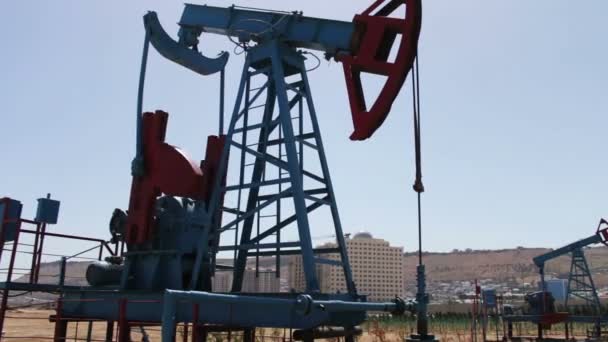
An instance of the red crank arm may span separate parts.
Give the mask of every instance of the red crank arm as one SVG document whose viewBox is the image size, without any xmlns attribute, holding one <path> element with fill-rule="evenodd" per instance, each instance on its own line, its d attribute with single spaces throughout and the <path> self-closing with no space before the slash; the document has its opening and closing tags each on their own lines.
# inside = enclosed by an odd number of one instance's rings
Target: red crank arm
<svg viewBox="0 0 608 342">
<path fill-rule="evenodd" d="M 143 176 L 133 177 L 127 222 L 126 241 L 130 243 L 140 244 L 149 240 L 153 234 L 156 199 L 162 194 L 173 196 L 187 197 L 192 199 L 208 201 L 213 187 L 213 180 L 217 178 L 218 167 L 226 136 L 209 136 L 207 141 L 206 158 L 202 164 L 202 168 L 193 161 L 180 149 L 165 142 L 165 136 L 168 118 L 168 113 L 161 111 L 143 113 L 143 128 L 145 172 Z M 226 175 L 222 177 L 224 185 Z"/>
<path fill-rule="evenodd" d="M 355 54 L 337 57 L 343 64 L 355 132 L 350 135 L 350 140 L 364 140 L 370 137 L 382 124 L 386 118 L 392 106 L 412 67 L 417 54 L 417 48 L 421 24 L 421 0 L 378 0 L 361 14 L 354 17 L 353 21 L 357 27 L 353 42 L 359 46 Z M 369 109 L 366 103 L 361 82 L 361 72 L 371 73 L 388 77 L 377 99 Z M 401 35 L 401 41 L 394 63 L 389 62 L 388 58 L 393 44 L 398 35 Z M 406 14 L 404 19 L 389 18 L 389 15 L 402 5 L 406 5 Z"/>
</svg>

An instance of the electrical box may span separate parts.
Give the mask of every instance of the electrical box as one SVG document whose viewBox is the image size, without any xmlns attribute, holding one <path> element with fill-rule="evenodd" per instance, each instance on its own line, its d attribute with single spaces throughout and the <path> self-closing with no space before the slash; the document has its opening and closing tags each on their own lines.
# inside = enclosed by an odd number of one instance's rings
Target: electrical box
<svg viewBox="0 0 608 342">
<path fill-rule="evenodd" d="M 496 296 L 496 290 L 494 289 L 483 289 L 482 292 L 482 298 L 484 306 L 488 308 L 492 308 L 496 307 L 497 303 Z"/>
<path fill-rule="evenodd" d="M 14 241 L 21 216 L 22 204 L 18 201 L 8 198 L 0 198 L 0 236 L 3 240 L 3 242 Z"/>
<path fill-rule="evenodd" d="M 38 198 L 38 204 L 35 221 L 50 224 L 56 224 L 58 220 L 58 215 L 59 211 L 60 203 L 59 201 L 47 198 Z"/>
</svg>

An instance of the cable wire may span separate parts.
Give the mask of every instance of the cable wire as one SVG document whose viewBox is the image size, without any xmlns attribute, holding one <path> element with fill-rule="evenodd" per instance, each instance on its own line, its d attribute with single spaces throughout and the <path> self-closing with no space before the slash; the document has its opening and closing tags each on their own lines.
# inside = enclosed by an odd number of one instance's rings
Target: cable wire
<svg viewBox="0 0 608 342">
<path fill-rule="evenodd" d="M 419 265 L 422 265 L 422 230 L 421 197 L 421 193 L 424 192 L 424 186 L 422 182 L 421 144 L 420 105 L 419 67 L 418 57 L 416 57 L 413 69 L 413 77 L 412 81 L 413 93 L 413 111 L 414 131 L 415 153 L 415 163 L 416 173 L 413 188 L 417 193 L 418 232 L 418 253 Z"/>
<path fill-rule="evenodd" d="M 306 70 L 306 72 L 310 72 L 315 70 L 319 68 L 321 64 L 321 61 L 319 57 L 315 54 L 311 52 L 307 51 L 303 51 L 302 54 L 310 55 L 314 57 L 317 61 L 317 64 L 313 67 L 309 69 Z"/>
<path fill-rule="evenodd" d="M 253 40 L 258 37 L 266 33 L 274 30 L 284 19 L 296 13 L 285 12 L 275 23 L 269 22 L 264 20 L 251 18 L 247 19 L 243 19 L 238 21 L 233 24 L 231 28 L 233 33 L 244 33 L 249 35 L 248 39 Z M 261 23 L 267 26 L 267 28 L 261 31 L 257 32 L 253 32 L 248 30 L 242 29 L 235 29 L 234 26 L 239 23 L 244 21 L 257 22 Z M 229 33 L 226 37 L 236 46 L 233 51 L 236 55 L 240 55 L 247 52 L 247 51 L 251 46 L 246 42 L 238 42 L 233 39 Z M 237 48 L 241 48 L 241 51 L 237 51 Z"/>
</svg>

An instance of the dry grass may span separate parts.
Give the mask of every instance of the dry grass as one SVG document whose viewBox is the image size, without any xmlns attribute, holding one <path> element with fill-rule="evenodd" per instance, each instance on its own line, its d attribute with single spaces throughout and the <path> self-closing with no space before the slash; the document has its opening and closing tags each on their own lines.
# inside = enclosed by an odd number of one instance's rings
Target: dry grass
<svg viewBox="0 0 608 342">
<path fill-rule="evenodd" d="M 55 313 L 53 310 L 30 310 L 14 310 L 7 312 L 7 318 L 4 329 L 4 333 L 2 341 L 17 341 L 40 342 L 52 340 L 54 329 L 54 323 L 49 322 L 49 316 Z M 69 323 L 68 328 L 67 341 L 72 341 L 82 339 L 86 339 L 88 324 L 84 322 L 77 323 Z M 93 323 L 92 341 L 104 341 L 106 328 L 105 322 Z M 146 329 L 152 341 L 160 341 L 160 327 L 154 327 Z M 141 341 L 142 336 L 138 329 L 134 328 L 131 334 L 133 341 Z"/>
<path fill-rule="evenodd" d="M 49 315 L 54 314 L 53 310 L 29 310 L 14 310 L 8 312 L 3 341 L 23 341 L 40 342 L 52 340 L 54 324 L 48 321 Z M 364 325 L 365 332 L 357 340 L 361 342 L 402 342 L 404 338 L 415 332 L 415 324 L 414 320 L 400 321 L 392 320 L 379 322 L 372 320 Z M 468 342 L 472 341 L 470 326 L 470 322 L 462 322 L 431 320 L 429 329 L 443 342 Z M 283 342 L 284 337 L 288 340 L 289 333 L 278 329 L 257 329 L 256 334 L 256 342 Z M 69 325 L 67 341 L 85 340 L 87 333 L 87 323 L 80 322 L 77 326 L 75 322 Z M 523 324 L 514 326 L 514 334 L 518 336 L 526 336 L 533 337 L 536 333 L 536 326 L 531 324 Z M 105 337 L 105 322 L 93 323 L 92 341 L 102 341 Z M 563 325 L 556 325 L 553 329 L 545 332 L 546 337 L 563 338 Z M 146 329 L 151 341 L 160 341 L 160 327 L 151 327 Z M 227 342 L 229 338 L 224 334 L 210 335 L 208 341 L 213 342 Z M 579 325 L 576 330 L 577 340 L 584 340 L 586 326 Z M 142 336 L 137 328 L 133 328 L 132 335 L 132 341 L 142 341 Z M 495 326 L 490 326 L 488 334 L 488 340 L 496 340 Z M 231 336 L 231 342 L 242 342 L 242 337 L 236 333 Z M 182 327 L 178 327 L 177 341 L 181 341 Z M 482 340 L 480 331 L 477 340 Z M 329 342 L 339 342 L 336 338 Z M 502 330 L 498 335 L 502 339 Z"/>
</svg>

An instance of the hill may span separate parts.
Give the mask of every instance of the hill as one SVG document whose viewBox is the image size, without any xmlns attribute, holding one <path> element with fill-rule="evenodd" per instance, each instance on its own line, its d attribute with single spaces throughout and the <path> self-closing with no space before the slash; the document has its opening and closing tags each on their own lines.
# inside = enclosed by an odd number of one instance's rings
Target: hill
<svg viewBox="0 0 608 342">
<path fill-rule="evenodd" d="M 492 279 L 500 282 L 513 281 L 521 283 L 526 282 L 535 282 L 538 278 L 538 270 L 532 261 L 533 257 L 551 250 L 544 248 L 514 248 L 516 249 L 492 250 L 478 250 L 456 251 L 448 253 L 423 253 L 424 261 L 430 281 L 462 281 L 478 279 Z M 608 248 L 603 247 L 585 248 L 585 253 L 595 281 L 598 287 L 608 286 Z M 546 275 L 566 279 L 570 268 L 570 256 L 563 256 L 547 263 L 545 267 Z M 414 275 L 417 262 L 417 253 L 406 253 L 405 262 L 407 270 L 406 274 Z"/>
<path fill-rule="evenodd" d="M 427 281 L 429 285 L 429 291 L 436 293 L 440 292 L 448 297 L 472 291 L 471 283 L 476 279 L 492 284 L 500 285 L 501 289 L 519 288 L 527 290 L 534 289 L 539 278 L 537 269 L 532 261 L 533 257 L 551 250 L 544 248 L 524 248 L 520 248 L 497 250 L 469 250 L 461 251 L 457 250 L 447 253 L 424 252 L 424 257 L 427 273 Z M 585 253 L 596 284 L 599 289 L 608 288 L 608 248 L 603 247 L 585 248 Z M 86 286 L 84 275 L 89 262 L 68 262 L 66 284 L 73 285 Z M 546 264 L 546 273 L 547 277 L 567 278 L 570 267 L 570 256 L 563 256 Z M 404 257 L 406 270 L 406 288 L 410 295 L 415 292 L 415 280 L 417 260 L 417 253 L 406 253 Z M 58 262 L 42 264 L 40 283 L 57 283 L 60 266 Z M 260 268 L 274 268 L 274 259 L 271 257 L 260 258 Z M 53 296 L 36 294 L 31 296 L 26 296 L 13 300 L 21 303 L 31 301 L 32 297 L 45 299 Z M 289 257 L 285 257 L 282 261 L 282 277 L 286 278 L 288 274 Z M 226 259 L 218 259 L 219 264 L 230 265 L 232 260 Z M 254 267 L 255 259 L 250 259 L 247 267 Z M 27 281 L 26 274 L 16 281 Z M 282 283 L 286 283 L 288 279 L 283 279 Z M 522 284 L 529 284 L 527 289 Z"/>
</svg>

